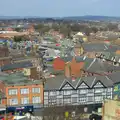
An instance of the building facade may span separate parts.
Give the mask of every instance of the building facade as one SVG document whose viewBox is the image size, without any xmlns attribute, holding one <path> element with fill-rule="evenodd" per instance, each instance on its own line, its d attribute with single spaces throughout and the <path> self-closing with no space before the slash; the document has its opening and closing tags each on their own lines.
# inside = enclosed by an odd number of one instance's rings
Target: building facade
<svg viewBox="0 0 120 120">
<path fill-rule="evenodd" d="M 27 85 L 26 84 L 24 85 L 19 85 L 7 86 L 6 89 L 7 105 L 10 106 L 20 105 L 35 104 L 33 105 L 37 104 L 41 104 L 42 106 L 43 102 L 43 88 L 42 84 L 36 84 L 38 83 L 34 84 L 35 83 Z"/>
<path fill-rule="evenodd" d="M 72 83 L 67 80 L 63 80 L 65 81 L 60 85 L 58 89 L 48 90 L 50 89 L 45 90 L 44 93 L 44 106 L 46 107 L 55 106 L 53 105 L 57 106 L 72 105 L 78 105 L 97 104 L 102 103 L 103 100 L 107 98 L 108 99 L 112 99 L 112 92 L 113 88 L 109 86 L 110 87 L 106 87 L 101 81 L 93 79 L 91 83 L 91 84 L 88 85 L 88 83 L 83 81 L 81 83 L 80 80 L 76 83 L 76 81 L 73 81 Z M 74 87 L 75 82 L 76 84 Z"/>
</svg>

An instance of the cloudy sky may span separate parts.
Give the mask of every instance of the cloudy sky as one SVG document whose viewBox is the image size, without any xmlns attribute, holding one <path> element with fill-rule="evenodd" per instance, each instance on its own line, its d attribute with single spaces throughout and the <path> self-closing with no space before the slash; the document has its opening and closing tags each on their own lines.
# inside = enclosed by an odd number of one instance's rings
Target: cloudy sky
<svg viewBox="0 0 120 120">
<path fill-rule="evenodd" d="M 74 16 L 91 15 L 97 15 L 114 16 L 120 16 L 120 0 L 0 0 L 0 16 L 32 16 L 49 17 L 57 17 L 70 16 Z"/>
</svg>

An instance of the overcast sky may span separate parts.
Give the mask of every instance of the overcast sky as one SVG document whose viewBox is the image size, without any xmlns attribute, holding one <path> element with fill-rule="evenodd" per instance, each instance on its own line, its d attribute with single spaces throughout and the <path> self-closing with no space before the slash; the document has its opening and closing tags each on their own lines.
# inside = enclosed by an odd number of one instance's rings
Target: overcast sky
<svg viewBox="0 0 120 120">
<path fill-rule="evenodd" d="M 32 16 L 49 17 L 57 17 L 70 16 L 74 16 L 91 15 L 97 15 L 114 16 L 120 16 L 120 0 L 0 0 L 0 16 Z"/>
</svg>

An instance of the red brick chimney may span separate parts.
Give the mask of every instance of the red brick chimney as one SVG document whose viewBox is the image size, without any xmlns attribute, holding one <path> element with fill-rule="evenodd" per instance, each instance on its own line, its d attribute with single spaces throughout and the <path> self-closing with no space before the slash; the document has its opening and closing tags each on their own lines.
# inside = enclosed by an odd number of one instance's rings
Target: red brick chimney
<svg viewBox="0 0 120 120">
<path fill-rule="evenodd" d="M 69 63 L 66 63 L 64 73 L 65 71 L 65 75 L 67 78 L 71 77 L 71 68 Z"/>
</svg>

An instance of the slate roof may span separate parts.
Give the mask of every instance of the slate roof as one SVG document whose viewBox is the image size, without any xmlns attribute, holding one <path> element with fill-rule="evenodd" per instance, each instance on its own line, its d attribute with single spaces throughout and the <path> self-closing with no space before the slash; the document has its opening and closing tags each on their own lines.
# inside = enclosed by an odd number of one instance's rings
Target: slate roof
<svg viewBox="0 0 120 120">
<path fill-rule="evenodd" d="M 80 84 L 84 82 L 89 88 L 93 88 L 94 86 L 94 84 L 95 86 L 97 82 L 101 82 L 102 83 L 104 87 L 112 87 L 116 82 L 120 82 L 120 72 L 116 73 L 111 73 L 113 74 L 106 76 L 108 75 L 104 76 L 91 76 L 87 77 L 77 78 L 76 79 L 73 83 L 72 78 L 67 78 L 63 75 L 57 76 L 53 78 L 48 78 L 45 85 L 45 90 L 61 90 L 59 89 L 63 87 L 61 86 L 64 86 L 67 82 L 74 88 L 72 89 L 76 89 L 78 88 Z"/>
<path fill-rule="evenodd" d="M 118 71 L 119 72 L 114 72 L 111 74 L 107 76 L 111 79 L 112 79 L 114 84 L 119 83 L 120 83 L 120 72 Z"/>
<path fill-rule="evenodd" d="M 83 46 L 85 52 L 94 52 L 92 51 L 99 52 L 116 52 L 119 48 L 120 50 L 120 46 L 115 45 L 111 45 L 109 46 L 103 43 L 84 43 Z"/>
<path fill-rule="evenodd" d="M 59 88 L 64 81 L 65 77 L 62 75 L 59 76 L 51 78 L 48 78 L 45 84 L 44 89 L 47 90 L 54 90 L 52 89 L 56 90 L 59 89 Z"/>
<path fill-rule="evenodd" d="M 5 65 L 1 67 L 1 71 L 11 70 L 19 68 L 23 68 L 32 67 L 33 66 L 31 62 L 29 61 L 24 61 L 26 62 L 22 62 L 10 64 Z"/>
<path fill-rule="evenodd" d="M 115 66 L 111 64 L 107 63 L 109 62 L 104 62 L 101 60 L 96 58 L 94 59 L 86 59 L 83 69 L 84 70 L 89 72 L 98 73 L 105 73 L 109 71 L 119 71 L 120 70 L 120 66 Z"/>
</svg>

